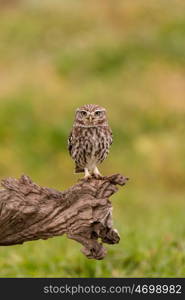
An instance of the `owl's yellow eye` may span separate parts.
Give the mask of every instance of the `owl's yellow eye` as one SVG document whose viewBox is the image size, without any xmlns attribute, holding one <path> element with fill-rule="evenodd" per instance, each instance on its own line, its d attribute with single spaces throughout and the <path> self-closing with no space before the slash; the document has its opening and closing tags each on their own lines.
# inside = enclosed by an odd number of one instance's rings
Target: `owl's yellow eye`
<svg viewBox="0 0 185 300">
<path fill-rule="evenodd" d="M 101 110 L 97 110 L 96 112 L 95 110 L 95 116 L 101 116 L 102 115 L 102 111 Z"/>
<path fill-rule="evenodd" d="M 82 117 L 87 116 L 87 112 L 85 111 L 81 111 L 80 113 Z"/>
</svg>

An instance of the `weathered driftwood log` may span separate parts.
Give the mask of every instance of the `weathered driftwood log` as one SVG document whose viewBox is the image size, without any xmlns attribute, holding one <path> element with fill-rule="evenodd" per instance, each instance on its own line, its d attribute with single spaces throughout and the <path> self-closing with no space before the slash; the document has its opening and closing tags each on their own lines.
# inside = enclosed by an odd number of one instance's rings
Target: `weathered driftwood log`
<svg viewBox="0 0 185 300">
<path fill-rule="evenodd" d="M 67 190 L 62 192 L 49 188 L 41 187 L 36 184 L 27 176 L 22 176 L 19 180 L 12 178 L 2 180 L 2 185 L 4 189 L 0 190 L 0 245 L 3 246 L 21 244 L 27 241 L 42 239 L 47 239 L 51 237 L 66 234 L 68 238 L 73 239 L 81 243 L 85 248 L 81 251 L 89 258 L 100 259 L 104 258 L 106 251 L 101 243 L 115 244 L 119 242 L 120 238 L 117 230 L 112 228 L 112 205 L 108 198 L 118 190 L 117 185 L 123 185 L 128 181 L 126 177 L 117 174 L 109 177 L 105 177 L 101 180 L 93 179 L 86 181 L 83 180 Z M 101 242 L 97 241 L 101 238 Z"/>
</svg>

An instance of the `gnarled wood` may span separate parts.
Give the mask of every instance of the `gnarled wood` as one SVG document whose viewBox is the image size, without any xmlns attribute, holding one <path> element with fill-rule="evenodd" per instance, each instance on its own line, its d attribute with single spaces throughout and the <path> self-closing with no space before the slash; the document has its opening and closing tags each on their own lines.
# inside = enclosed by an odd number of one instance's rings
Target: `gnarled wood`
<svg viewBox="0 0 185 300">
<path fill-rule="evenodd" d="M 42 239 L 47 239 L 51 237 L 65 234 L 70 238 L 79 242 L 85 247 L 82 251 L 88 258 L 101 259 L 106 255 L 106 251 L 102 243 L 114 244 L 119 242 L 120 238 L 117 230 L 112 228 L 112 204 L 108 198 L 118 190 L 117 185 L 121 186 L 125 184 L 128 178 L 116 174 L 99 180 L 93 179 L 86 181 L 82 180 L 77 184 L 65 191 L 59 191 L 50 188 L 42 187 L 32 182 L 29 177 L 24 175 L 19 179 L 9 178 L 2 181 L 3 190 L 0 190 L 0 245 L 3 246 L 21 244 L 27 241 Z M 97 241 L 100 237 L 101 242 Z"/>
</svg>

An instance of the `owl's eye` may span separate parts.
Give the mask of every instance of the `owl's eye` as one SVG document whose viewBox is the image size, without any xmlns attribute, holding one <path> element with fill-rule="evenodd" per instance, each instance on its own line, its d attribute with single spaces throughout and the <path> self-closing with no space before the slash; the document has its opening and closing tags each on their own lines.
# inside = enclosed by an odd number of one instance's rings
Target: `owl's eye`
<svg viewBox="0 0 185 300">
<path fill-rule="evenodd" d="M 80 113 L 82 117 L 87 116 L 87 112 L 85 111 L 80 111 Z"/>
<path fill-rule="evenodd" d="M 97 110 L 96 112 L 95 110 L 95 116 L 101 116 L 102 115 L 102 111 L 101 110 Z"/>
</svg>

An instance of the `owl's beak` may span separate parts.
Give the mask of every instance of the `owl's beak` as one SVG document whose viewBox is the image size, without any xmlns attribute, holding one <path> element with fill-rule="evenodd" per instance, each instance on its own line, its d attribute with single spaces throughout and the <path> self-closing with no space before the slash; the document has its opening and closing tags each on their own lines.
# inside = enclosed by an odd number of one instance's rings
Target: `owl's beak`
<svg viewBox="0 0 185 300">
<path fill-rule="evenodd" d="M 92 115 L 89 115 L 89 121 L 91 124 L 92 120 Z"/>
</svg>

